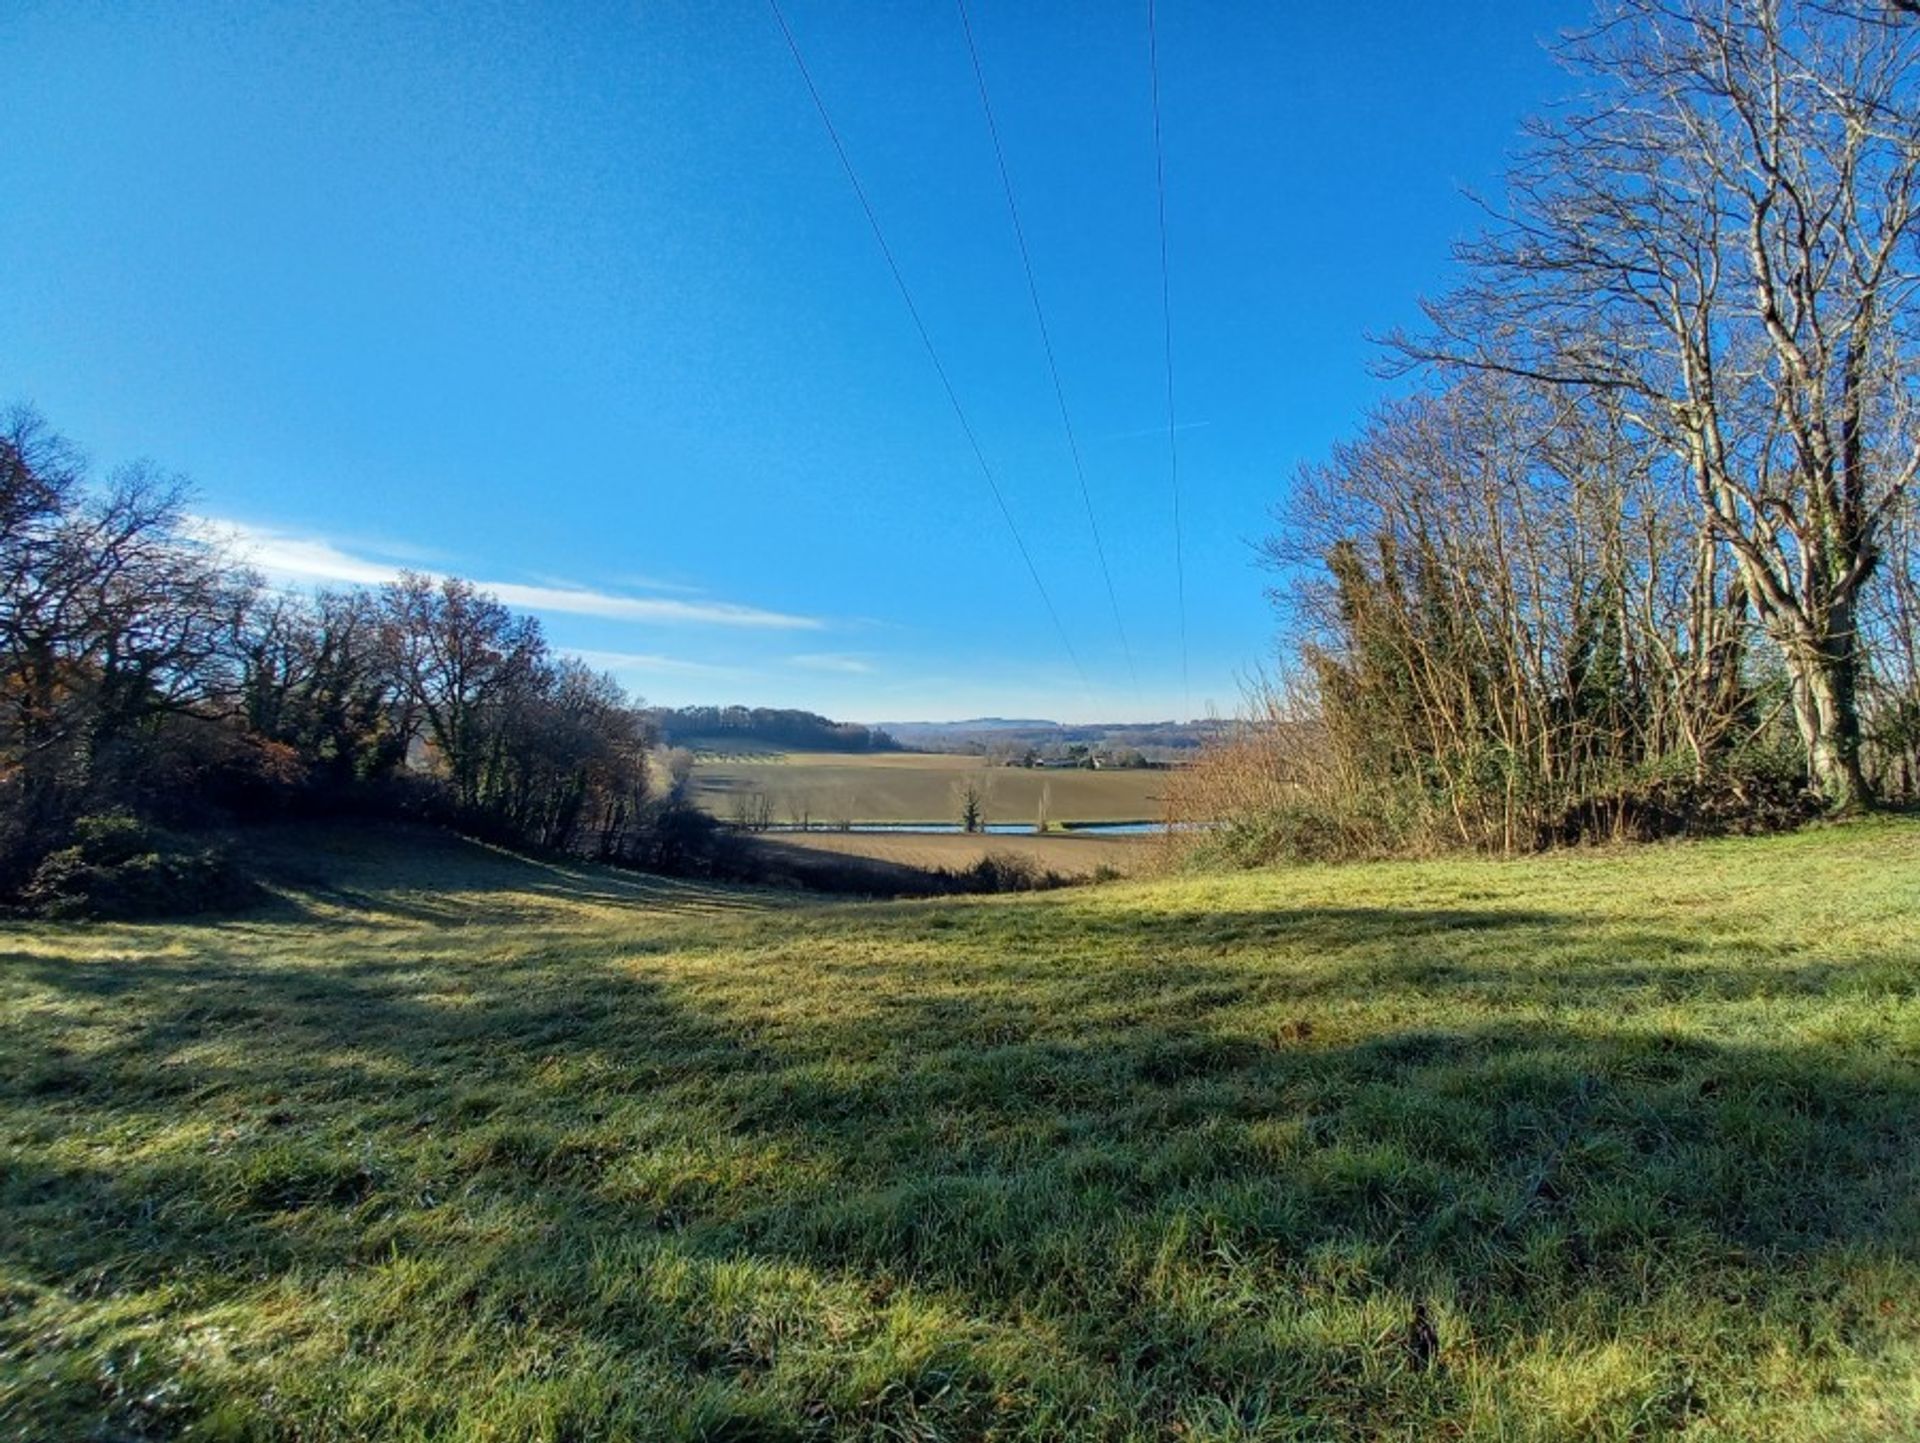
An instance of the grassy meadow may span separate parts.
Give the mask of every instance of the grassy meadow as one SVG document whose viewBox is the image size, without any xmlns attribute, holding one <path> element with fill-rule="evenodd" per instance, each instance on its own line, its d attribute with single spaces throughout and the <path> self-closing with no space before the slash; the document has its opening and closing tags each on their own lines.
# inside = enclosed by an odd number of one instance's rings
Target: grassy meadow
<svg viewBox="0 0 1920 1443">
<path fill-rule="evenodd" d="M 794 823 L 804 814 L 817 827 L 839 821 L 885 823 L 954 823 L 960 819 L 959 789 L 970 782 L 982 789 L 987 823 L 1034 824 L 1044 795 L 1050 820 L 1057 823 L 1160 821 L 1170 773 L 1153 770 L 1045 770 L 991 766 L 978 756 L 904 752 L 897 753 L 711 752 L 700 754 L 693 773 L 694 798 L 709 811 L 725 820 L 733 816 L 737 797 L 763 794 L 770 802 L 775 823 Z"/>
<path fill-rule="evenodd" d="M 0 927 L 0 1435 L 19 1439 L 800 1440 L 1866 1439 L 1920 1434 L 1920 825 L 1880 821 L 1783 837 L 1526 860 L 1390 864 L 1119 883 L 1040 895 L 841 905 L 534 864 L 427 834 L 299 833 L 257 846 L 288 878 L 276 902 L 247 916 L 187 925 Z"/>
</svg>

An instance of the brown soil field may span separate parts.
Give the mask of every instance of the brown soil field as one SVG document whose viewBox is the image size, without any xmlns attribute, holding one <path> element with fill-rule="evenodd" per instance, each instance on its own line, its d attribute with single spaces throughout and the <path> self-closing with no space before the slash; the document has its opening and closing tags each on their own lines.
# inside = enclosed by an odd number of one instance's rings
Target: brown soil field
<svg viewBox="0 0 1920 1443">
<path fill-rule="evenodd" d="M 987 823 L 1030 823 L 1036 819 L 1044 797 L 1048 818 L 1055 822 L 1159 821 L 1172 774 L 1164 770 L 1044 770 L 991 766 L 979 757 L 922 753 L 843 754 L 793 753 L 762 757 L 702 757 L 694 767 L 694 796 L 705 809 L 724 820 L 732 818 L 744 800 L 767 797 L 775 823 L 792 823 L 804 816 L 813 823 L 866 822 L 953 823 L 960 819 L 959 792 L 969 781 L 983 790 Z"/>
</svg>

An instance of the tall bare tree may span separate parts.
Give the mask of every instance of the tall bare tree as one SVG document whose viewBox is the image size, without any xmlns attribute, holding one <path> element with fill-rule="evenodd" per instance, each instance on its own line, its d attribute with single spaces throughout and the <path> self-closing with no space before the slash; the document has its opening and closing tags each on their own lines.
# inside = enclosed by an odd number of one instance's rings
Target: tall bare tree
<svg viewBox="0 0 1920 1443">
<path fill-rule="evenodd" d="M 1430 311 L 1431 334 L 1402 344 L 1410 357 L 1512 371 L 1566 387 L 1615 394 L 1640 433 L 1659 448 L 1699 510 L 1708 569 L 1724 560 L 1785 663 L 1812 781 L 1837 808 L 1871 799 L 1861 760 L 1861 594 L 1880 562 L 1882 533 L 1920 468 L 1913 385 L 1920 354 L 1911 305 L 1920 279 L 1920 21 L 1872 0 L 1609 0 L 1600 23 L 1565 44 L 1564 59 L 1593 86 L 1581 105 L 1532 127 L 1530 147 L 1510 181 L 1510 203 L 1491 235 L 1462 249 L 1473 280 Z"/>
<path fill-rule="evenodd" d="M 400 668 L 403 691 L 425 719 L 427 736 L 443 762 L 458 807 L 472 810 L 480 801 L 487 747 L 494 734 L 494 713 L 527 693 L 536 693 L 551 685 L 550 664 L 537 621 L 513 613 L 494 597 L 457 578 L 434 579 L 409 573 L 383 590 L 383 602 Z"/>
</svg>

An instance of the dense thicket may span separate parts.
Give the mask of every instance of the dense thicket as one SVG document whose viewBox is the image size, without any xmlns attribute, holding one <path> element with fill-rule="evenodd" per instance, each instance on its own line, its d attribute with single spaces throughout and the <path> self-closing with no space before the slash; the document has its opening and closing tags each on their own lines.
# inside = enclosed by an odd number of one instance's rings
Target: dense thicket
<svg viewBox="0 0 1920 1443">
<path fill-rule="evenodd" d="M 654 725 L 612 679 L 552 652 L 536 623 L 461 580 L 408 575 L 387 586 L 297 596 L 272 590 L 184 521 L 179 486 L 138 467 L 91 488 L 74 453 L 31 415 L 16 415 L 0 434 L 0 900 L 30 896 L 49 868 L 66 876 L 128 849 L 128 827 L 91 825 L 85 819 L 121 815 L 173 827 L 274 812 L 353 809 L 398 812 L 446 821 L 502 842 L 647 866 L 688 867 L 702 843 L 702 823 L 673 796 L 650 784 Z"/>
<path fill-rule="evenodd" d="M 736 706 L 693 706 L 654 710 L 648 714 L 667 742 L 676 745 L 703 743 L 716 745 L 755 744 L 798 750 L 858 752 L 897 750 L 899 745 L 885 730 L 856 723 L 838 722 L 805 710 Z"/>
<path fill-rule="evenodd" d="M 1285 780 L 1242 814 L 1277 837 L 1308 815 L 1307 834 L 1346 846 L 1442 841 L 1510 848 L 1574 837 L 1751 825 L 1915 795 L 1920 749 L 1913 477 L 1920 462 L 1913 299 L 1920 276 L 1920 16 L 1867 0 L 1617 0 L 1563 55 L 1588 88 L 1582 102 L 1533 127 L 1494 227 L 1460 252 L 1466 284 L 1430 306 L 1424 331 L 1394 338 L 1395 367 L 1419 383 L 1299 480 L 1270 545 L 1293 693 L 1223 758 Z"/>
</svg>

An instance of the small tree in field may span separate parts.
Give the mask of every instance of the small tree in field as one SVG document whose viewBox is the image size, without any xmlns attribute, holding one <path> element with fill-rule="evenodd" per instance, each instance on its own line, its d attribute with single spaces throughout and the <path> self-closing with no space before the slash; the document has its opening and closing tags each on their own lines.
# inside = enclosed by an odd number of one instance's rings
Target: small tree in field
<svg viewBox="0 0 1920 1443">
<path fill-rule="evenodd" d="M 960 787 L 958 794 L 960 809 L 960 821 L 963 831 L 970 834 L 980 832 L 984 825 L 985 793 L 978 783 L 970 780 Z"/>
</svg>

